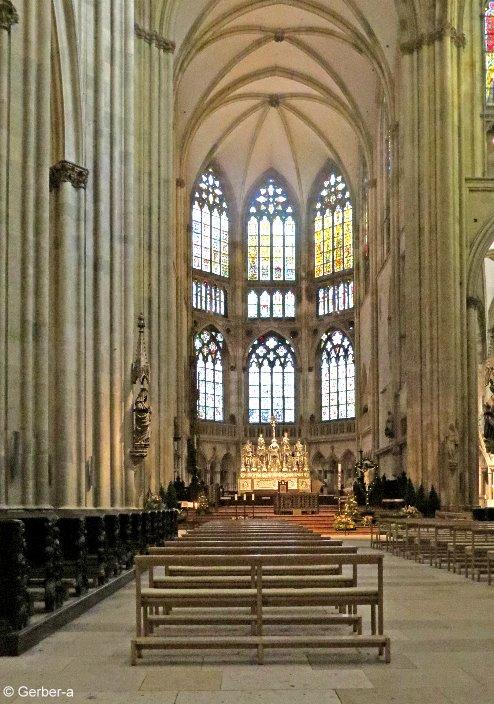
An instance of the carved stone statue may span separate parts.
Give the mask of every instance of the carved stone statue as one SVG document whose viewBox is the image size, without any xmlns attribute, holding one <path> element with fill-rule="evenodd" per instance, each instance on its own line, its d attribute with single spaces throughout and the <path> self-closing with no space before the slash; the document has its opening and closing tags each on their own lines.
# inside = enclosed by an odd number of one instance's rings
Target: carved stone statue
<svg viewBox="0 0 494 704">
<path fill-rule="evenodd" d="M 294 454 L 294 464 L 296 469 L 301 470 L 304 468 L 304 448 L 302 442 L 298 439 L 295 445 Z"/>
<path fill-rule="evenodd" d="M 483 435 L 487 451 L 491 453 L 494 452 L 494 408 L 491 404 L 487 403 L 484 406 L 484 424 Z"/>
<path fill-rule="evenodd" d="M 452 422 L 449 426 L 448 432 L 445 438 L 445 451 L 447 464 L 450 472 L 454 473 L 458 470 L 459 456 L 459 436 L 455 425 Z"/>
<path fill-rule="evenodd" d="M 289 439 L 287 431 L 285 432 L 282 439 L 282 461 L 283 469 L 290 469 L 292 462 L 292 453 Z"/>
<path fill-rule="evenodd" d="M 384 431 L 385 436 L 390 439 L 395 437 L 394 417 L 393 416 L 390 410 L 388 413 Z"/>
<path fill-rule="evenodd" d="M 244 444 L 243 451 L 243 456 L 242 461 L 243 467 L 247 470 L 251 470 L 253 467 L 253 446 L 249 439 L 245 445 Z"/>
<path fill-rule="evenodd" d="M 151 411 L 148 396 L 148 389 L 144 386 L 142 386 L 135 400 L 133 410 L 133 448 L 130 454 L 136 458 L 145 458 L 150 445 L 150 433 Z"/>
<path fill-rule="evenodd" d="M 269 447 L 269 471 L 273 472 L 277 472 L 281 470 L 280 449 L 279 444 L 274 436 Z"/>
<path fill-rule="evenodd" d="M 258 469 L 262 471 L 266 469 L 266 447 L 263 435 L 260 433 L 258 440 L 257 447 Z"/>
</svg>

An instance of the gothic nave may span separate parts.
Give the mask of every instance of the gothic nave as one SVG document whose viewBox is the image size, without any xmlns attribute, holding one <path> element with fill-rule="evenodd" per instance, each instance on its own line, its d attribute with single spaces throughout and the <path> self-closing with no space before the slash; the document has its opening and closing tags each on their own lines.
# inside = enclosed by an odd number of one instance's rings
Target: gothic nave
<svg viewBox="0 0 494 704">
<path fill-rule="evenodd" d="M 483 703 L 493 679 L 485 654 L 489 651 L 489 559 L 494 569 L 494 252 L 494 2 L 483 0 L 0 0 L 0 605 L 0 681 L 29 672 L 41 687 L 45 671 L 57 682 L 73 672 L 79 701 L 249 702 L 332 703 Z M 363 583 L 384 568 L 384 603 L 379 578 L 375 602 L 329 601 L 335 623 L 360 610 L 371 619 L 368 643 L 392 663 L 374 663 L 367 651 L 267 650 L 265 666 L 253 665 L 252 692 L 241 674 L 253 651 L 148 652 L 133 671 L 129 664 L 133 594 L 144 600 L 132 658 L 164 624 L 147 619 L 161 608 L 140 593 L 132 570 L 143 554 L 156 556 L 157 581 L 173 577 L 215 584 L 200 556 L 214 554 L 227 606 L 230 578 L 266 568 L 266 591 L 277 585 L 357 590 L 357 566 L 362 564 Z M 269 637 L 255 623 L 232 632 L 254 638 L 260 663 Z M 221 548 L 237 535 L 239 564 L 221 564 Z M 176 566 L 170 556 L 188 541 L 198 562 Z M 264 563 L 276 551 L 289 558 L 286 565 Z M 327 553 L 339 557 L 322 579 Z M 407 610 L 399 603 L 402 590 L 411 590 Z M 290 558 L 297 550 L 305 557 L 298 568 Z M 320 623 L 321 637 L 339 630 Z M 258 548 L 260 564 L 247 561 Z M 326 555 L 321 566 L 308 555 Z"/>
</svg>

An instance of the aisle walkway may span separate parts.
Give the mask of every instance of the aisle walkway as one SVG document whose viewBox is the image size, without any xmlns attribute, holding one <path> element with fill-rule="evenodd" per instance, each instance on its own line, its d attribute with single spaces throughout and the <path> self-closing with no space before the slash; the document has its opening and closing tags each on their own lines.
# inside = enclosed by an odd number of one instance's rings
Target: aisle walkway
<svg viewBox="0 0 494 704">
<path fill-rule="evenodd" d="M 27 699 L 23 697 L 6 698 L 0 695 L 0 701 L 98 702 L 114 704 L 494 704 L 494 589 L 436 569 L 387 555 L 385 559 L 385 629 L 392 642 L 392 664 L 377 663 L 375 653 L 304 651 L 266 652 L 264 666 L 255 665 L 253 652 L 190 653 L 146 654 L 144 662 L 135 668 L 129 665 L 129 643 L 133 630 L 134 606 L 132 585 L 122 590 L 19 658 L 0 658 L 0 692 L 5 685 L 74 689 L 74 698 Z M 357 544 L 367 546 L 367 539 Z"/>
</svg>

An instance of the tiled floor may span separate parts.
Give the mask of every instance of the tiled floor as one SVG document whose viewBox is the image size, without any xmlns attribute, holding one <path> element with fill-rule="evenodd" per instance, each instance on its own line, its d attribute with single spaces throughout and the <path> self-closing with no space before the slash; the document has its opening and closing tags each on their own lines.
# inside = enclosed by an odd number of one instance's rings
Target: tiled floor
<svg viewBox="0 0 494 704">
<path fill-rule="evenodd" d="M 19 658 L 0 658 L 0 692 L 5 686 L 18 687 L 74 689 L 74 697 L 28 697 L 16 695 L 8 699 L 1 693 L 0 701 L 95 702 L 111 704 L 494 704 L 494 589 L 433 568 L 385 555 L 385 629 L 391 638 L 392 660 L 390 666 L 378 661 L 374 652 L 266 651 L 264 666 L 257 666 L 253 652 L 146 653 L 137 668 L 129 666 L 129 644 L 133 631 L 133 585 L 128 586 Z"/>
</svg>

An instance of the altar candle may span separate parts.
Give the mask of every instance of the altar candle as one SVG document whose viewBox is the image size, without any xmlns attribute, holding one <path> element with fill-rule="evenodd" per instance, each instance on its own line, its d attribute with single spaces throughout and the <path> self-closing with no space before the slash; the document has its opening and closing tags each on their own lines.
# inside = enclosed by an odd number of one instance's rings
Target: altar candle
<svg viewBox="0 0 494 704">
<path fill-rule="evenodd" d="M 246 495 L 244 492 L 243 496 L 243 500 L 246 501 Z"/>
<path fill-rule="evenodd" d="M 256 500 L 255 499 L 255 495 L 256 494 L 252 493 L 252 501 Z"/>
<path fill-rule="evenodd" d="M 236 492 L 234 496 L 235 501 L 239 500 L 238 499 L 238 495 Z"/>
</svg>

